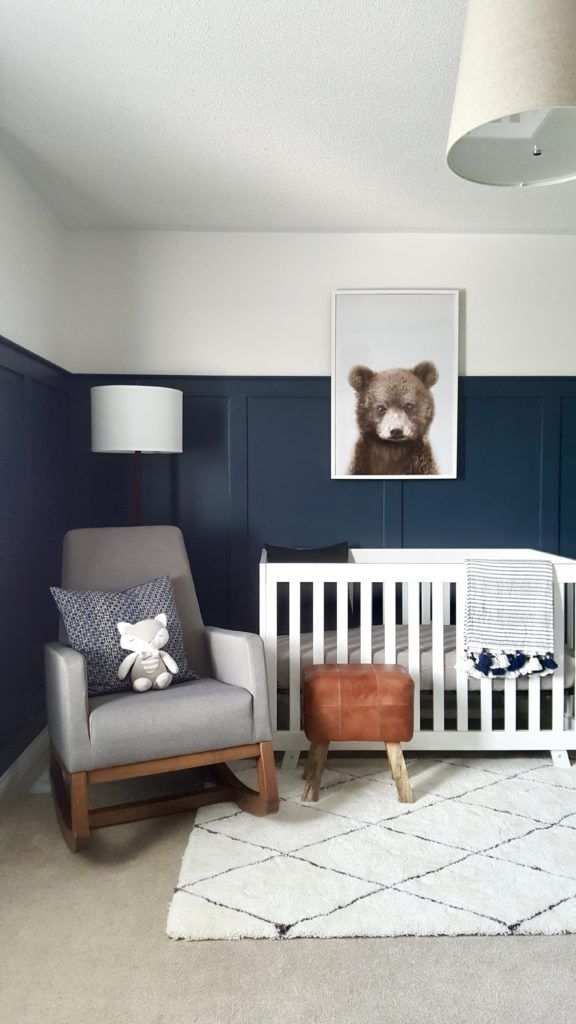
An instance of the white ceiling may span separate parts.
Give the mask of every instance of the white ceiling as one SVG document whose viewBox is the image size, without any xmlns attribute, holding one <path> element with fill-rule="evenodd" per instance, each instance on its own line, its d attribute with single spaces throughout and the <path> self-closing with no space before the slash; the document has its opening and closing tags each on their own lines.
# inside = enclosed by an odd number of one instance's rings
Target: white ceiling
<svg viewBox="0 0 576 1024">
<path fill-rule="evenodd" d="M 2 0 L 0 7 L 0 147 L 66 225 L 220 230 L 576 231 L 576 183 L 531 190 L 496 189 L 460 181 L 446 168 L 444 156 L 466 0 Z"/>
</svg>

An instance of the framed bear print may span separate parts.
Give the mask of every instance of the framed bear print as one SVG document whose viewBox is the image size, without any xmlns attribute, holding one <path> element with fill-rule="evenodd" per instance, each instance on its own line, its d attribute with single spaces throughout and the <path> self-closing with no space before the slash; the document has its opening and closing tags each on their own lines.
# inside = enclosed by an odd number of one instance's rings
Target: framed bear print
<svg viewBox="0 0 576 1024">
<path fill-rule="evenodd" d="M 457 476 L 458 310 L 459 290 L 349 290 L 335 291 L 333 302 L 332 399 L 332 478 L 395 479 L 449 479 Z"/>
</svg>

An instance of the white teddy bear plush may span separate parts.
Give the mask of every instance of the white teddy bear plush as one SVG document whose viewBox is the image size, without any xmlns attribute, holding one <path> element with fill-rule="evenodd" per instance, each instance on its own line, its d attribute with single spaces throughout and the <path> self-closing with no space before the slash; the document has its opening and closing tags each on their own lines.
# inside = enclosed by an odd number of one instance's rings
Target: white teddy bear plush
<svg viewBox="0 0 576 1024">
<path fill-rule="evenodd" d="M 122 662 L 118 670 L 118 679 L 125 680 L 130 670 L 133 689 L 142 692 L 151 688 L 162 689 L 167 688 L 178 671 L 178 666 L 172 657 L 162 649 L 168 641 L 167 616 L 163 612 L 152 619 L 143 620 L 135 624 L 120 622 L 116 625 L 121 636 L 120 647 L 131 652 Z"/>
</svg>

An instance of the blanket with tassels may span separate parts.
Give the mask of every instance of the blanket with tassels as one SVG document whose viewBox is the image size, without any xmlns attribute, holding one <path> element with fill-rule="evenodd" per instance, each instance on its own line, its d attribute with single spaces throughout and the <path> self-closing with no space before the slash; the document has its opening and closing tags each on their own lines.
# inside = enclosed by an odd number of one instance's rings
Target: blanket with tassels
<svg viewBox="0 0 576 1024">
<path fill-rule="evenodd" d="M 459 667 L 475 678 L 513 677 L 551 674 L 557 667 L 554 657 L 553 600 L 554 570 L 551 562 L 544 560 L 466 560 L 466 580 L 464 622 L 464 663 Z"/>
</svg>

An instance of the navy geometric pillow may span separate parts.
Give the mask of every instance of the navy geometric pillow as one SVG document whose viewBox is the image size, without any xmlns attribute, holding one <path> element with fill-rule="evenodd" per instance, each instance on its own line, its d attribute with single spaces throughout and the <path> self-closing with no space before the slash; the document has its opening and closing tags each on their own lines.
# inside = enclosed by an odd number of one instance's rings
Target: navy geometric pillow
<svg viewBox="0 0 576 1024">
<path fill-rule="evenodd" d="M 172 656 L 179 668 L 173 682 L 199 678 L 188 666 L 184 648 L 181 622 L 176 608 L 170 576 L 163 576 L 122 592 L 68 591 L 55 587 L 50 588 L 63 620 L 69 646 L 83 654 L 87 662 L 88 690 L 89 697 L 133 689 L 129 676 L 121 682 L 116 674 L 127 652 L 120 647 L 120 635 L 117 628 L 117 622 L 126 621 L 133 624 L 141 620 L 153 618 L 162 612 L 166 614 L 169 640 L 164 649 Z"/>
</svg>

